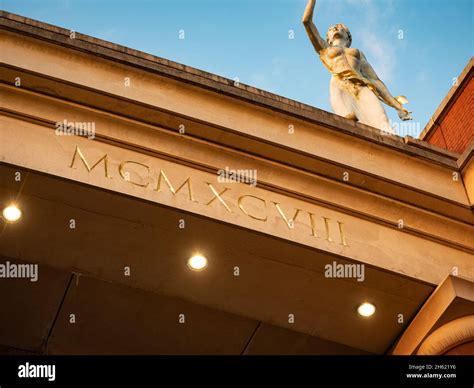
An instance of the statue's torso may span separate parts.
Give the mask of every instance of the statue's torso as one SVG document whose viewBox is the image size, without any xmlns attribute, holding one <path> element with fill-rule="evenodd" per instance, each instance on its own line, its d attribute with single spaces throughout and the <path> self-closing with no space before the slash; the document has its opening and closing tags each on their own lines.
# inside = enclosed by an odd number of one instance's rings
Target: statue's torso
<svg viewBox="0 0 474 388">
<path fill-rule="evenodd" d="M 361 54 L 359 50 L 355 48 L 347 48 L 335 46 L 330 46 L 320 52 L 321 59 L 326 66 L 332 74 L 342 74 L 351 71 L 359 74 L 360 68 Z"/>
<path fill-rule="evenodd" d="M 320 52 L 320 58 L 324 64 L 332 74 L 338 88 L 342 88 L 350 92 L 353 96 L 357 97 L 362 87 L 368 86 L 378 97 L 377 90 L 370 79 L 367 79 L 361 70 L 361 63 L 365 60 L 362 53 L 358 49 L 335 46 L 330 46 Z"/>
</svg>

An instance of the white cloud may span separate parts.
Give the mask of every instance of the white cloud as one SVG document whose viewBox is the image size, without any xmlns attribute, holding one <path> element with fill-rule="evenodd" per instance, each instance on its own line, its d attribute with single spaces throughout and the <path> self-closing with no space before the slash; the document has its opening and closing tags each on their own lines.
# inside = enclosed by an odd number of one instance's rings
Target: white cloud
<svg viewBox="0 0 474 388">
<path fill-rule="evenodd" d="M 396 60 L 395 49 L 388 41 L 372 30 L 363 28 L 365 29 L 358 31 L 358 39 L 356 39 L 362 43 L 360 49 L 364 52 L 369 62 L 380 78 L 384 81 L 393 81 L 394 71 L 396 67 Z"/>
<path fill-rule="evenodd" d="M 262 89 L 268 90 L 268 87 L 267 78 L 265 74 L 259 73 L 254 73 L 250 75 L 249 84 L 252 86 Z"/>
<path fill-rule="evenodd" d="M 391 18 L 394 13 L 394 4 L 393 0 L 386 0 L 382 1 L 372 0 L 365 0 L 361 1 L 355 0 L 346 0 L 349 5 L 357 7 L 357 11 L 364 16 L 361 20 L 359 25 L 354 26 L 352 34 L 356 44 L 360 43 L 359 49 L 361 49 L 376 72 L 381 79 L 388 82 L 392 81 L 394 77 L 394 72 L 397 66 L 397 60 L 395 46 L 395 35 L 392 42 L 389 40 L 386 34 L 391 22 Z"/>
<path fill-rule="evenodd" d="M 94 35 L 98 37 L 99 38 L 110 41 L 115 40 L 119 40 L 117 39 L 120 35 L 120 31 L 115 28 L 111 27 L 109 28 L 105 28 L 97 31 Z"/>
<path fill-rule="evenodd" d="M 266 90 L 271 91 L 277 92 L 277 86 L 281 84 L 280 82 L 277 82 L 277 78 L 285 77 L 290 73 L 289 69 L 289 65 L 286 59 L 281 57 L 273 57 L 271 61 L 265 69 L 261 69 L 261 72 L 256 72 L 251 74 L 249 79 L 250 85 Z"/>
</svg>

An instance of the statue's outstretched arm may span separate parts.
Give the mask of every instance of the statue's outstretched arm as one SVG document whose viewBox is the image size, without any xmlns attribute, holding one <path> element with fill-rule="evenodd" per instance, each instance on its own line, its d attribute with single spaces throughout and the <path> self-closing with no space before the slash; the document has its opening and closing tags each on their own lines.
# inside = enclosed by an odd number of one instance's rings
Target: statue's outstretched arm
<svg viewBox="0 0 474 388">
<path fill-rule="evenodd" d="M 364 77 L 371 81 L 372 85 L 376 88 L 378 96 L 387 104 L 397 110 L 400 118 L 404 120 L 410 120 L 411 118 L 410 112 L 406 109 L 403 106 L 397 99 L 393 97 L 387 87 L 379 78 L 375 71 L 369 63 L 363 53 L 361 53 L 360 71 Z"/>
<path fill-rule="evenodd" d="M 315 6 L 317 0 L 308 0 L 308 1 L 303 17 L 302 21 L 306 30 L 310 40 L 313 46 L 318 53 L 327 47 L 326 41 L 322 38 L 312 20 Z"/>
</svg>

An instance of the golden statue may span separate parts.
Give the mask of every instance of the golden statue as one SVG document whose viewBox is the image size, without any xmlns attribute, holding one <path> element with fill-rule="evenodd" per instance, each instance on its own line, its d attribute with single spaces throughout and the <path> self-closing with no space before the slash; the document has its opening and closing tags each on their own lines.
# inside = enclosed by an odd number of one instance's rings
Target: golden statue
<svg viewBox="0 0 474 388">
<path fill-rule="evenodd" d="M 352 38 L 349 29 L 343 24 L 337 24 L 329 28 L 325 41 L 320 35 L 316 27 L 312 21 L 316 0 L 308 0 L 304 15 L 302 20 L 310 40 L 325 66 L 332 75 L 330 83 L 330 102 L 335 113 L 342 116 L 371 126 L 390 133 L 395 133 L 391 127 L 383 106 L 380 102 L 381 101 L 397 110 L 399 117 L 403 120 L 412 120 L 411 113 L 402 106 L 409 101 L 403 96 L 393 97 L 384 83 L 380 80 L 362 52 L 355 48 L 351 48 Z"/>
</svg>

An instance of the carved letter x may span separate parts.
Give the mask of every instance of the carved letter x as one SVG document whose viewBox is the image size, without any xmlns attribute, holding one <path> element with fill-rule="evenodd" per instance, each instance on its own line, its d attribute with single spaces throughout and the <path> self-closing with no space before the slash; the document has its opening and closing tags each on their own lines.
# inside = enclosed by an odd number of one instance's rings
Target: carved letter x
<svg viewBox="0 0 474 388">
<path fill-rule="evenodd" d="M 226 209 L 227 211 L 232 212 L 231 210 L 225 202 L 220 196 L 230 189 L 226 188 L 220 193 L 218 193 L 210 183 L 206 182 L 209 187 L 214 195 L 214 197 L 205 205 L 208 206 L 212 203 L 217 199 L 219 200 Z"/>
</svg>

